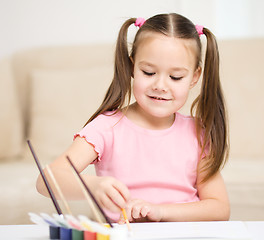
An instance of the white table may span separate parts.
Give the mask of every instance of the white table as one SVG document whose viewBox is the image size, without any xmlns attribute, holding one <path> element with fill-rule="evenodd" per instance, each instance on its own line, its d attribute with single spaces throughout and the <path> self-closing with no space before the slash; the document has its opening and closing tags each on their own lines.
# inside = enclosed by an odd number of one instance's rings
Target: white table
<svg viewBox="0 0 264 240">
<path fill-rule="evenodd" d="M 49 239 L 49 230 L 47 226 L 33 225 L 0 225 L 0 239 L 17 240 L 45 240 Z M 245 224 L 246 228 L 251 236 L 251 240 L 264 240 L 264 221 L 250 221 L 246 222 L 242 222 Z M 206 222 L 201 223 L 206 225 L 209 223 L 207 222 Z M 187 227 L 188 225 L 193 223 L 185 223 Z M 171 239 L 178 239 L 176 238 L 170 238 Z M 178 223 L 175 223 L 176 227 Z M 164 239 L 168 239 L 168 238 L 164 238 Z M 232 224 L 232 222 L 229 223 Z"/>
</svg>

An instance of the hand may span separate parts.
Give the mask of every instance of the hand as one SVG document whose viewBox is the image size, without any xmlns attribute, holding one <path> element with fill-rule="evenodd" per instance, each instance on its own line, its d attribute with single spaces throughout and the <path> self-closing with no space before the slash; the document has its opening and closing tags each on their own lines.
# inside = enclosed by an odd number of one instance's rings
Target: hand
<svg viewBox="0 0 264 240">
<path fill-rule="evenodd" d="M 152 221 L 156 222 L 161 221 L 162 217 L 162 210 L 161 206 L 147 202 L 143 200 L 138 199 L 134 199 L 129 201 L 128 202 L 126 208 L 127 215 L 129 222 L 147 222 Z M 125 222 L 124 218 L 123 217 L 121 213 L 119 221 L 119 224 L 124 224 Z"/>
<path fill-rule="evenodd" d="M 129 191 L 125 184 L 112 177 L 101 177 L 95 176 L 89 179 L 89 183 L 87 183 L 90 189 L 101 206 L 113 212 L 120 212 L 120 208 L 125 208 L 126 204 L 126 203 L 129 199 L 130 195 Z"/>
</svg>

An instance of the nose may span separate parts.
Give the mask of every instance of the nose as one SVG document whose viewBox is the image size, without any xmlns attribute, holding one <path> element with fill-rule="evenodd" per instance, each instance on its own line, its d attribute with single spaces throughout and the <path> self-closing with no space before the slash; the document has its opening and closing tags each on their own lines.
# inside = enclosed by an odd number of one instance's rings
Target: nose
<svg viewBox="0 0 264 240">
<path fill-rule="evenodd" d="M 168 88 L 166 78 L 161 76 L 157 76 L 157 77 L 154 82 L 153 85 L 153 90 L 157 91 L 166 92 L 168 91 Z"/>
</svg>

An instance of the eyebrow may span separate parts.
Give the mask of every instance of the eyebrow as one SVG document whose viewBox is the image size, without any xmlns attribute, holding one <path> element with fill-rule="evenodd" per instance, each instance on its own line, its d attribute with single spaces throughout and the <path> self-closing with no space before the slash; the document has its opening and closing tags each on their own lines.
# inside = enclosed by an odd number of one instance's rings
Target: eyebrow
<svg viewBox="0 0 264 240">
<path fill-rule="evenodd" d="M 144 66 L 145 65 L 146 66 L 155 67 L 157 66 L 149 62 L 144 61 L 140 61 L 142 62 L 139 62 L 139 66 Z M 184 71 L 188 72 L 188 69 L 184 67 L 174 67 L 170 69 L 173 71 Z"/>
</svg>

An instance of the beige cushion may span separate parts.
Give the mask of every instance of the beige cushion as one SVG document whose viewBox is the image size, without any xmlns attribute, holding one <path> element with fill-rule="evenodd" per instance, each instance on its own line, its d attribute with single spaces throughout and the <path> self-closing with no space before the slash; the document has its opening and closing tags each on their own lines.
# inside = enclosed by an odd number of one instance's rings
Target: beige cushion
<svg viewBox="0 0 264 240">
<path fill-rule="evenodd" d="M 17 85 L 19 90 L 18 94 L 19 102 L 22 112 L 24 121 L 27 122 L 29 118 L 29 110 L 28 106 L 30 103 L 29 99 L 30 93 L 30 73 L 35 69 L 49 70 L 50 69 L 56 70 L 61 69 L 80 69 L 78 70 L 95 67 L 99 66 L 112 65 L 113 59 L 114 44 L 89 44 L 87 45 L 65 46 L 51 46 L 45 47 L 35 48 L 19 51 L 15 53 L 12 60 L 13 70 Z M 26 124 L 26 134 L 28 134 L 28 127 Z"/>
<path fill-rule="evenodd" d="M 41 159 L 53 159 L 64 151 L 72 142 L 74 134 L 80 130 L 86 122 L 99 106 L 111 81 L 113 72 L 111 67 L 105 66 L 103 67 L 96 67 L 85 70 L 36 70 L 31 73 L 32 79 L 31 111 L 30 114 L 31 123 L 29 131 L 29 136 L 36 151 Z"/>
<path fill-rule="evenodd" d="M 0 107 L 1 111 L 0 116 L 0 159 L 4 158 L 13 157 L 21 153 L 23 136 L 23 128 L 20 111 L 18 104 L 17 93 L 14 82 L 11 65 L 10 66 L 11 59 L 2 59 L 0 62 Z"/>
<path fill-rule="evenodd" d="M 264 51 L 264 39 L 243 39 L 241 40 L 232 40 L 219 42 L 219 46 L 221 61 L 221 78 L 228 108 L 230 127 L 231 157 L 236 158 L 258 158 L 263 159 L 264 155 L 264 144 L 263 139 L 264 127 L 263 123 L 264 119 L 263 105 L 264 99 L 263 91 L 264 87 L 263 74 L 263 58 L 262 54 Z"/>
</svg>

